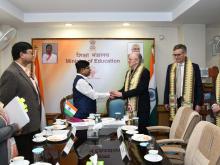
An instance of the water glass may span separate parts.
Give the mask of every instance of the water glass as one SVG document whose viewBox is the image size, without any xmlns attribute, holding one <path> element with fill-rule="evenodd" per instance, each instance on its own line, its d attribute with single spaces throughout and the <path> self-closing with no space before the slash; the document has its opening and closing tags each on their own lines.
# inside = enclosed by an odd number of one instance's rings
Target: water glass
<svg viewBox="0 0 220 165">
<path fill-rule="evenodd" d="M 138 126 L 139 117 L 133 117 L 133 125 Z"/>
<path fill-rule="evenodd" d="M 32 151 L 34 159 L 34 162 L 39 162 L 44 161 L 44 157 L 43 159 L 44 153 L 43 155 L 44 151 L 44 148 L 42 147 L 36 147 L 38 148 L 34 148 Z"/>
<path fill-rule="evenodd" d="M 148 150 L 154 150 L 155 148 L 155 138 L 153 136 L 152 138 L 149 142 L 149 145 L 147 147 Z"/>
<path fill-rule="evenodd" d="M 121 118 L 121 112 L 115 112 L 115 118 L 116 120 L 120 120 Z"/>
</svg>

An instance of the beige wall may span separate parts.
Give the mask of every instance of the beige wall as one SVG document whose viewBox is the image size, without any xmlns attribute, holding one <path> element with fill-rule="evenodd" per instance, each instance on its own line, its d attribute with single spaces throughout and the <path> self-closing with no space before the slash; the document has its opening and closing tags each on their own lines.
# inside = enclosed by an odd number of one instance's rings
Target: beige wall
<svg viewBox="0 0 220 165">
<path fill-rule="evenodd" d="M 165 77 L 167 65 L 173 62 L 172 55 L 172 49 L 174 45 L 180 42 L 186 43 L 190 43 L 190 51 L 195 52 L 189 57 L 193 58 L 193 62 L 195 62 L 201 65 L 205 65 L 205 52 L 202 53 L 198 50 L 202 50 L 205 46 L 205 35 L 204 29 L 192 26 L 183 32 L 180 28 L 176 26 L 170 27 L 154 27 L 144 26 L 133 28 L 132 27 L 126 28 L 103 26 L 102 27 L 99 23 L 99 27 L 94 25 L 90 27 L 89 26 L 81 27 L 75 27 L 71 29 L 61 28 L 47 28 L 41 27 L 16 29 L 18 30 L 16 41 L 22 41 L 20 40 L 31 42 L 31 38 L 155 38 L 156 54 L 156 75 L 159 97 L 159 103 L 161 104 L 163 101 L 163 94 L 165 82 Z M 11 62 L 11 53 L 10 55 L 11 44 L 6 50 L 0 53 L 0 76 L 2 73 Z M 197 30 L 200 35 L 204 35 L 204 36 L 200 37 L 198 41 L 193 40 L 193 43 L 189 41 L 192 38 L 187 38 L 185 32 L 192 32 Z M 192 31 L 189 30 L 192 29 Z"/>
<path fill-rule="evenodd" d="M 220 69 L 220 54 L 214 56 L 212 50 L 212 41 L 215 36 L 220 36 L 220 27 L 214 27 L 216 28 L 211 27 L 213 28 L 207 28 L 206 33 L 206 39 L 207 37 L 206 44 L 206 53 L 207 67 L 209 67 L 214 66 L 214 65 L 219 67 Z"/>
</svg>

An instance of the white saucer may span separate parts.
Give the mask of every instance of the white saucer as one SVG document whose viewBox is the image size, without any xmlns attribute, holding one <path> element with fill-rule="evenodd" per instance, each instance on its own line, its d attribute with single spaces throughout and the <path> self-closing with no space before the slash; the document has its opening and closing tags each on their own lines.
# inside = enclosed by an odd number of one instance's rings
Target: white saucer
<svg viewBox="0 0 220 165">
<path fill-rule="evenodd" d="M 57 130 L 65 129 L 67 126 L 65 125 L 53 125 L 52 129 Z"/>
<path fill-rule="evenodd" d="M 47 139 L 44 137 L 40 137 L 42 138 L 33 138 L 32 141 L 38 143 L 43 142 Z"/>
<path fill-rule="evenodd" d="M 152 137 L 147 135 L 141 134 L 135 134 L 130 138 L 133 140 L 139 142 L 144 142 L 149 141 L 153 138 Z"/>
<path fill-rule="evenodd" d="M 25 165 L 29 165 L 31 163 L 27 160 L 20 160 L 16 163 L 17 162 L 12 162 L 8 165 L 15 165 L 20 164 Z M 18 162 L 19 162 L 19 163 L 18 164 Z"/>
<path fill-rule="evenodd" d="M 125 132 L 130 135 L 136 134 L 140 133 L 138 131 L 134 130 L 129 130 Z"/>
<path fill-rule="evenodd" d="M 105 117 L 100 119 L 102 120 L 100 121 L 105 122 L 113 122 L 117 119 L 110 117 Z"/>
<path fill-rule="evenodd" d="M 47 136 L 47 140 L 53 142 L 57 142 L 62 141 L 68 138 L 67 137 L 66 135 L 53 135 L 48 137 Z"/>
<path fill-rule="evenodd" d="M 33 164 L 30 165 L 53 165 L 51 163 L 43 162 L 36 162 Z"/>
<path fill-rule="evenodd" d="M 125 125 L 120 128 L 125 131 L 132 130 L 137 130 L 139 128 L 137 126 L 129 125 Z"/>
<path fill-rule="evenodd" d="M 57 125 L 62 125 L 66 124 L 62 121 L 60 122 L 55 122 L 52 124 Z"/>
<path fill-rule="evenodd" d="M 146 161 L 154 162 L 158 162 L 162 160 L 164 158 L 160 155 L 156 154 L 146 154 L 144 157 L 144 159 L 148 160 Z"/>
</svg>

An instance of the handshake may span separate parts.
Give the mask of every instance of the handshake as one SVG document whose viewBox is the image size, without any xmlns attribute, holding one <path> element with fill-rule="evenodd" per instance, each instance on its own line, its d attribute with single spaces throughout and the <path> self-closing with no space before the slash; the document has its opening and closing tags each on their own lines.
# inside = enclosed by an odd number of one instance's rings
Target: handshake
<svg viewBox="0 0 220 165">
<path fill-rule="evenodd" d="M 118 97 L 122 97 L 122 92 L 116 91 L 110 91 L 110 99 L 113 99 Z"/>
</svg>

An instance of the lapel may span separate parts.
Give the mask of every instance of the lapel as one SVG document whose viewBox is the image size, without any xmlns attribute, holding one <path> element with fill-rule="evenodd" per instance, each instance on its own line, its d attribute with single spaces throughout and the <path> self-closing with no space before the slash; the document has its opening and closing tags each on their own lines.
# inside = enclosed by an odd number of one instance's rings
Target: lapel
<svg viewBox="0 0 220 165">
<path fill-rule="evenodd" d="M 21 67 L 17 64 L 15 63 L 17 62 L 13 62 L 14 67 L 18 70 L 19 73 L 24 79 L 32 88 L 36 95 L 38 95 L 34 86 L 30 79 Z"/>
</svg>

